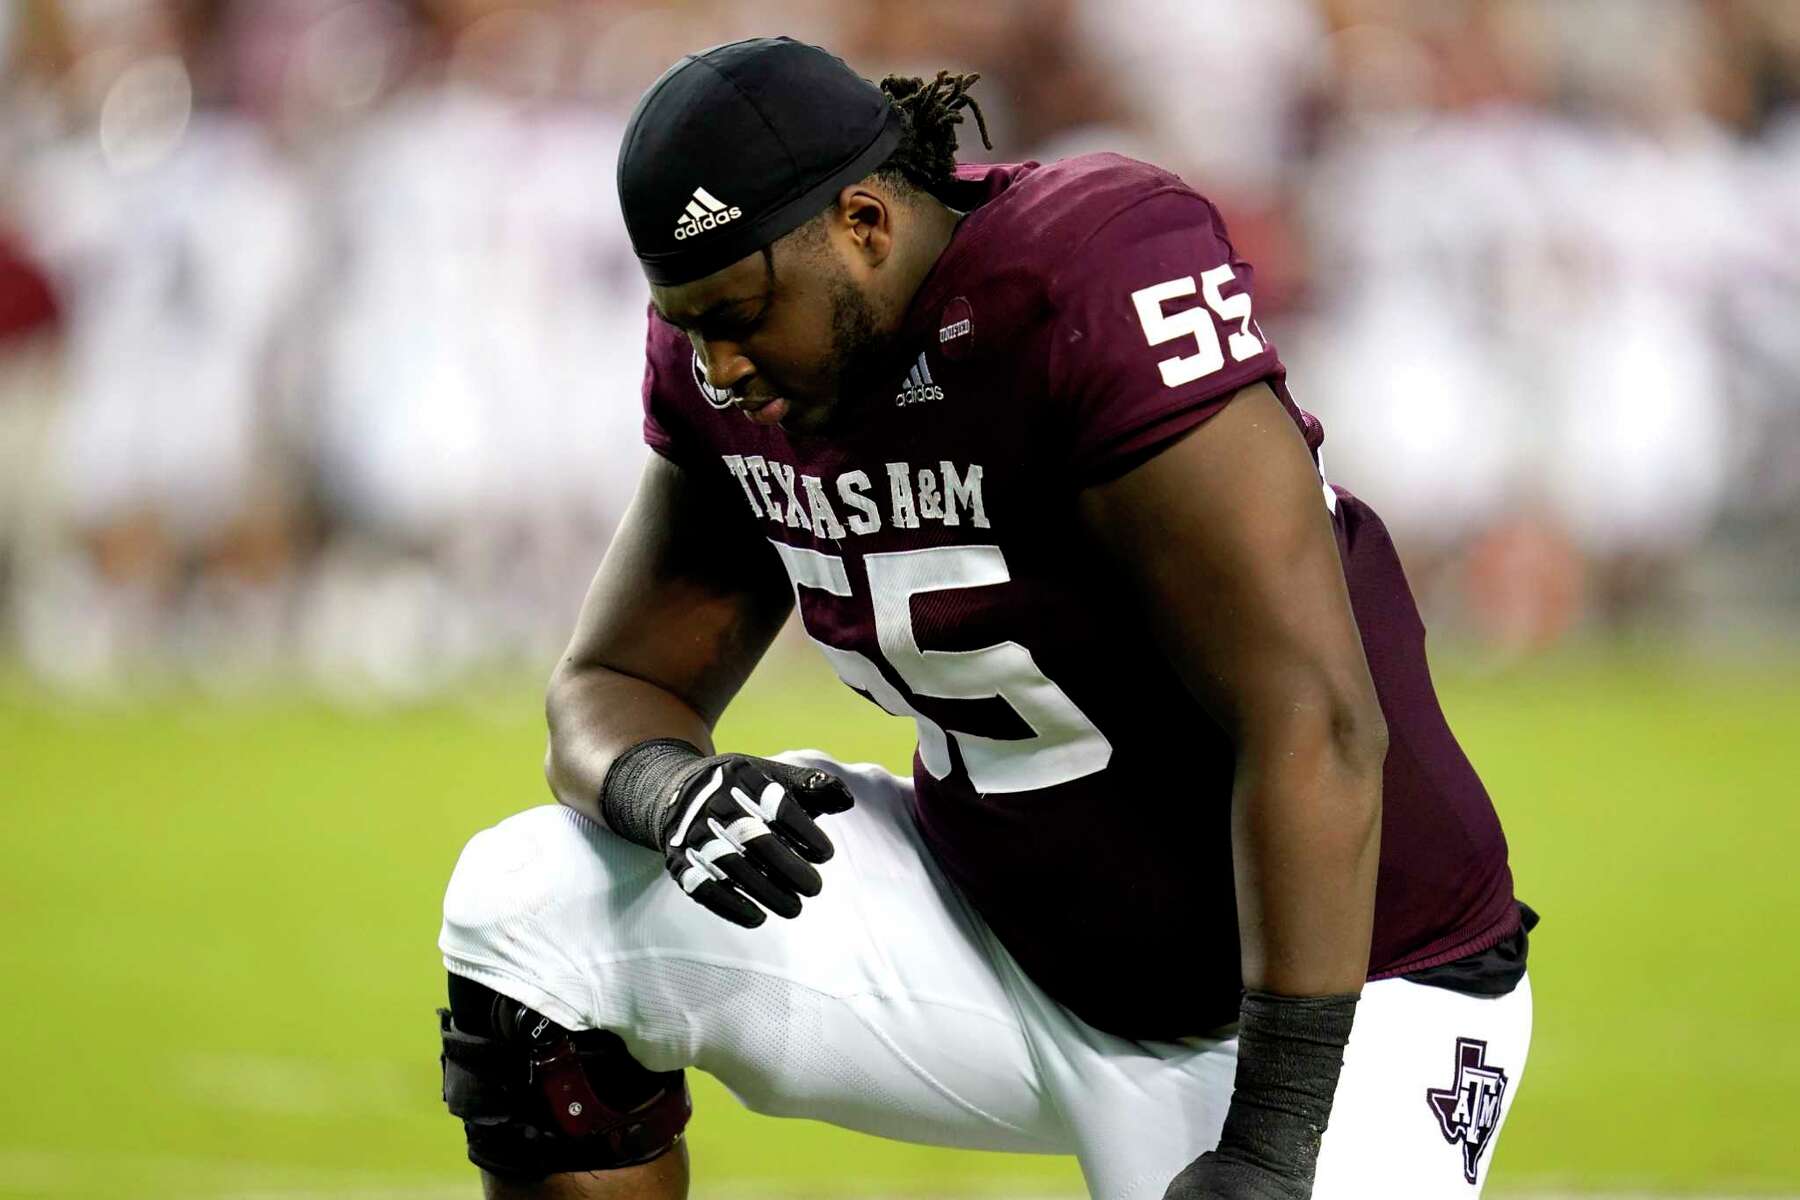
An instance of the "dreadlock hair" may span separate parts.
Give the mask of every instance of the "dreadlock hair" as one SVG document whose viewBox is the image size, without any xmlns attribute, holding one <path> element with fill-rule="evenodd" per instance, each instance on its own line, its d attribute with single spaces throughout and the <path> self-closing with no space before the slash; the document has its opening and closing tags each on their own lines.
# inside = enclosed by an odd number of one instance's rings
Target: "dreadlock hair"
<svg viewBox="0 0 1800 1200">
<path fill-rule="evenodd" d="M 938 196 L 953 182 L 958 144 L 957 126 L 963 123 L 963 109 L 973 113 L 984 147 L 993 149 L 982 112 L 967 90 L 981 78 L 977 73 L 957 74 L 941 69 L 933 80 L 893 75 L 883 78 L 879 85 L 901 115 L 903 136 L 894 152 L 876 173 L 894 182 Z"/>
<path fill-rule="evenodd" d="M 993 150 L 981 108 L 966 92 L 980 77 L 978 73 L 957 74 L 941 69 L 934 79 L 889 75 L 878 84 L 900 114 L 903 135 L 893 153 L 871 174 L 903 193 L 923 193 L 941 198 L 954 180 L 958 142 L 956 127 L 964 122 L 963 109 L 973 113 L 984 147 Z M 788 236 L 807 246 L 824 245 L 825 228 L 822 218 L 836 209 L 837 197 L 831 197 L 819 214 Z M 774 269 L 768 246 L 762 251 L 772 281 Z"/>
</svg>

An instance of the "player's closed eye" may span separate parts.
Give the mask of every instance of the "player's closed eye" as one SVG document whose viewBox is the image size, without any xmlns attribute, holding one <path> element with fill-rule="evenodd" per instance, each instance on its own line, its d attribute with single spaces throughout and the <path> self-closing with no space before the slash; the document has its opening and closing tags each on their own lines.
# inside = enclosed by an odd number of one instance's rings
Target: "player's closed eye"
<svg viewBox="0 0 1800 1200">
<path fill-rule="evenodd" d="M 718 340 L 740 342 L 752 336 L 762 323 L 762 318 L 760 313 L 753 317 L 722 318 L 708 323 L 705 327 L 696 331 L 696 335 L 707 341 Z"/>
</svg>

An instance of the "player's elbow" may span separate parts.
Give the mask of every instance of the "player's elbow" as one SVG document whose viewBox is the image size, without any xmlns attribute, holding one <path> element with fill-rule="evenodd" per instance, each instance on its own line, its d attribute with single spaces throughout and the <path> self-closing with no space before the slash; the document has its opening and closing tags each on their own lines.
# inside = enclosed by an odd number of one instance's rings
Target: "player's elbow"
<svg viewBox="0 0 1800 1200">
<path fill-rule="evenodd" d="M 1333 828 L 1350 843 L 1359 845 L 1378 832 L 1381 814 L 1382 777 L 1388 750 L 1388 726 L 1372 685 L 1352 679 L 1349 684 L 1321 676 L 1308 685 L 1298 685 L 1290 706 L 1285 751 L 1291 762 L 1322 787 L 1314 794 L 1329 797 Z"/>
<path fill-rule="evenodd" d="M 558 779 L 554 739 L 549 739 L 546 744 L 543 766 L 543 770 L 546 783 L 554 797 L 561 801 L 561 796 L 557 785 Z"/>
<path fill-rule="evenodd" d="M 561 802 L 562 796 L 559 748 L 559 732 L 564 726 L 561 716 L 562 703 L 560 694 L 562 679 L 560 672 L 553 676 L 547 689 L 545 700 L 545 715 L 548 732 L 545 749 L 543 768 L 546 782 L 554 796 Z"/>
<path fill-rule="evenodd" d="M 583 803 L 588 799 L 581 785 L 582 774 L 568 753 L 559 751 L 559 740 L 554 735 L 547 740 L 544 758 L 544 778 L 553 799 L 564 806 L 572 808 L 590 817 L 594 817 L 591 803 Z"/>
<path fill-rule="evenodd" d="M 565 659 L 554 669 L 546 686 L 544 701 L 545 716 L 553 744 L 560 724 L 564 721 L 565 712 L 573 700 L 580 681 L 580 670 L 572 665 L 571 660 Z"/>
<path fill-rule="evenodd" d="M 1342 769 L 1351 775 L 1379 782 L 1389 748 L 1389 734 L 1386 720 L 1371 687 L 1367 694 L 1336 698 L 1329 708 L 1329 744 Z"/>
<path fill-rule="evenodd" d="M 1328 745 L 1341 786 L 1337 790 L 1339 815 L 1348 844 L 1358 847 L 1358 857 L 1366 857 L 1378 842 L 1382 811 L 1382 779 L 1389 744 L 1387 722 L 1370 687 L 1368 696 L 1335 704 L 1331 710 Z"/>
<path fill-rule="evenodd" d="M 1344 783 L 1379 782 L 1388 752 L 1388 726 L 1368 673 L 1332 672 L 1307 663 L 1269 676 L 1235 734 L 1248 764 L 1283 762 L 1304 771 L 1323 771 Z"/>
<path fill-rule="evenodd" d="M 579 751 L 576 744 L 584 727 L 593 725 L 591 694 L 593 687 L 593 670 L 574 667 L 566 659 L 553 673 L 546 688 L 544 712 L 548 734 L 544 766 L 546 779 L 553 793 L 562 801 L 571 784 L 579 780 Z"/>
<path fill-rule="evenodd" d="M 583 806 L 570 798 L 581 794 L 578 754 L 571 742 L 581 723 L 573 707 L 577 704 L 579 680 L 560 671 L 552 677 L 546 694 L 545 714 L 548 731 L 544 757 L 544 776 L 549 789 L 557 801 L 580 810 Z"/>
</svg>

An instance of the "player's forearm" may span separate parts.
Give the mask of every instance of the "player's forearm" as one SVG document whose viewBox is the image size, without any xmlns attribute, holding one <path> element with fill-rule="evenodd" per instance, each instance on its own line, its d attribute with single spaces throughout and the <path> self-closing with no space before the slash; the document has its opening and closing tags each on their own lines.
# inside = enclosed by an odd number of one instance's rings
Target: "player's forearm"
<svg viewBox="0 0 1800 1200">
<path fill-rule="evenodd" d="M 709 754 L 713 751 L 709 727 L 705 719 L 680 697 L 657 685 L 601 666 L 560 669 L 551 681 L 546 698 L 546 712 L 550 733 L 545 765 L 547 781 L 558 801 L 603 824 L 599 800 L 607 772 L 618 754 L 641 742 L 655 738 L 678 738 Z"/>
<path fill-rule="evenodd" d="M 1234 788 L 1232 830 L 1245 988 L 1290 996 L 1349 995 L 1360 991 L 1367 974 L 1379 849 L 1382 765 L 1386 754 L 1386 725 L 1372 699 L 1361 703 L 1324 701 L 1286 705 L 1281 717 L 1249 735 L 1241 746 Z"/>
</svg>

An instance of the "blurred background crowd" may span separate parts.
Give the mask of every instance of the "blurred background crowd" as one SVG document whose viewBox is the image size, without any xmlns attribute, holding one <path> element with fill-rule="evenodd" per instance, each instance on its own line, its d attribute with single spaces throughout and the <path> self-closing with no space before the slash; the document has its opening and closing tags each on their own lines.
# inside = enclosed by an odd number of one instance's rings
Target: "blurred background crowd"
<svg viewBox="0 0 1800 1200">
<path fill-rule="evenodd" d="M 1295 398 L 1326 421 L 1326 474 L 1370 499 L 1394 527 L 1433 627 L 1493 655 L 1527 655 L 1571 636 L 1715 642 L 1782 636 L 1800 625 L 1800 2 L 1780 0 L 928 0 L 854 6 L 815 0 L 4 0 L 0 34 L 0 656 L 67 690 L 104 693 L 177 682 L 229 689 L 303 679 L 345 699 L 407 699 L 493 668 L 548 668 L 636 478 L 645 291 L 617 212 L 612 173 L 619 133 L 635 97 L 680 53 L 741 36 L 783 31 L 834 48 L 867 76 L 973 68 L 996 151 L 964 143 L 964 160 L 1020 160 L 1112 148 L 1174 168 L 1219 204 L 1257 277 L 1260 321 L 1288 360 Z"/>
</svg>

